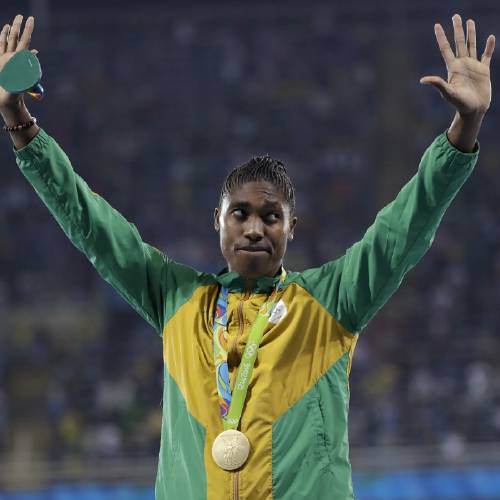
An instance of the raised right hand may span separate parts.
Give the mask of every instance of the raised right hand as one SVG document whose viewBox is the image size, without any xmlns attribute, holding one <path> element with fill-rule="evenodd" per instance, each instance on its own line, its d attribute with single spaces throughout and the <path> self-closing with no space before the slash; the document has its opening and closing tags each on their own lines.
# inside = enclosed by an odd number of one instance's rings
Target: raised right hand
<svg viewBox="0 0 500 500">
<path fill-rule="evenodd" d="M 6 24 L 0 33 L 0 71 L 15 53 L 28 48 L 31 40 L 31 36 L 34 28 L 34 17 L 30 16 L 26 21 L 23 33 L 20 36 L 23 16 L 19 14 L 14 18 L 12 25 Z M 13 94 L 6 91 L 0 85 L 0 109 L 5 108 L 9 108 L 17 106 L 23 99 L 23 94 Z M 34 49 L 30 51 L 37 55 L 37 50 Z"/>
<path fill-rule="evenodd" d="M 421 78 L 420 83 L 433 85 L 439 90 L 443 98 L 451 104 L 461 116 L 478 114 L 484 115 L 489 108 L 491 100 L 490 62 L 494 51 L 495 43 L 495 36 L 491 34 L 487 38 L 484 51 L 480 60 L 477 55 L 476 42 L 476 29 L 475 22 L 470 18 L 466 23 L 466 35 L 464 32 L 461 15 L 455 14 L 452 19 L 454 30 L 455 52 L 451 47 L 441 24 L 437 23 L 434 27 L 436 39 L 447 69 L 448 75 L 447 82 L 439 76 L 428 76 Z"/>
</svg>

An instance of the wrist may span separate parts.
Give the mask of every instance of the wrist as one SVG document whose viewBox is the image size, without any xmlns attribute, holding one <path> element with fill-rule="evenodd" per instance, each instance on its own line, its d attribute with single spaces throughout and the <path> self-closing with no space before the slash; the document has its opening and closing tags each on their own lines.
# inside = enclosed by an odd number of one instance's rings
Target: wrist
<svg viewBox="0 0 500 500">
<path fill-rule="evenodd" d="M 0 114 L 8 113 L 12 113 L 21 110 L 25 105 L 24 99 L 22 94 L 19 94 L 15 100 L 0 106 Z"/>
<path fill-rule="evenodd" d="M 4 121 L 7 128 L 12 127 L 16 127 L 15 129 L 7 130 L 11 137 L 15 147 L 18 150 L 24 147 L 37 135 L 39 128 L 37 124 L 35 123 L 27 127 L 16 128 L 20 125 L 31 123 L 32 117 L 21 97 L 16 103 L 9 103 L 9 105 L 0 107 L 0 113 Z"/>
<path fill-rule="evenodd" d="M 484 115 L 484 113 L 478 112 L 462 114 L 457 111 L 451 125 L 447 132 L 448 141 L 459 150 L 465 153 L 469 153 L 473 152 L 481 126 Z"/>
<path fill-rule="evenodd" d="M 488 109 L 480 109 L 482 110 L 478 110 L 471 112 L 466 113 L 462 113 L 458 111 L 456 113 L 456 118 L 459 119 L 463 120 L 464 122 L 473 124 L 476 123 L 481 123 Z"/>
<path fill-rule="evenodd" d="M 0 108 L 0 114 L 4 121 L 7 126 L 12 126 L 29 121 L 31 117 L 30 113 L 22 99 L 18 102 Z"/>
</svg>

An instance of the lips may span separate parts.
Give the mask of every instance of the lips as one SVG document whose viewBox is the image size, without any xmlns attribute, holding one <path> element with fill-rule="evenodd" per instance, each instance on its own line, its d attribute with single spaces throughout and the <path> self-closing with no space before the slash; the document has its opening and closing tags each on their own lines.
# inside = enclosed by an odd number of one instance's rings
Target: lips
<svg viewBox="0 0 500 500">
<path fill-rule="evenodd" d="M 246 246 L 238 247 L 237 250 L 248 252 L 252 253 L 265 252 L 269 253 L 269 249 L 267 247 L 257 246 L 251 246 L 250 245 Z"/>
</svg>

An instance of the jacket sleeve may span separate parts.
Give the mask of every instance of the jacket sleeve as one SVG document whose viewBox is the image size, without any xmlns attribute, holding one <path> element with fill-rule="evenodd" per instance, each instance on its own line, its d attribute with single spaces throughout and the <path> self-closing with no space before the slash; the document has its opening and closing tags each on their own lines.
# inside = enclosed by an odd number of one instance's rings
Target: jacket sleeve
<svg viewBox="0 0 500 500">
<path fill-rule="evenodd" d="M 165 307 L 165 295 L 188 281 L 194 281 L 198 273 L 167 258 L 162 252 L 143 241 L 135 225 L 129 222 L 99 195 L 91 190 L 85 181 L 73 170 L 70 160 L 55 140 L 41 128 L 36 136 L 24 147 L 18 150 L 14 149 L 16 163 L 73 244 L 84 253 L 102 277 L 115 288 L 122 297 L 161 335 L 163 330 Z"/>
<path fill-rule="evenodd" d="M 456 149 L 449 141 L 444 131 L 433 142 L 424 153 L 416 174 L 401 190 L 395 199 L 381 210 L 360 241 L 351 246 L 343 256 L 320 267 L 302 272 L 304 285 L 336 318 L 350 332 L 357 333 L 363 329 L 369 321 L 399 287 L 405 274 L 416 264 L 431 246 L 438 226 L 447 208 L 473 169 L 479 153 L 479 142 L 472 153 L 464 153 Z"/>
</svg>

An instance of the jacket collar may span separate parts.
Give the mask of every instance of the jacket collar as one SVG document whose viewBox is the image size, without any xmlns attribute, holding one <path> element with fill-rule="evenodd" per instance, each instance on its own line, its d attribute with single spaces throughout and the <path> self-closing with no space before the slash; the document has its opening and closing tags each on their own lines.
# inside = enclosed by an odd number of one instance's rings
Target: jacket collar
<svg viewBox="0 0 500 500">
<path fill-rule="evenodd" d="M 254 293 L 270 293 L 272 289 L 279 283 L 282 267 L 274 277 L 265 276 L 253 279 L 246 279 L 236 272 L 229 272 L 227 267 L 219 272 L 215 277 L 216 281 L 223 286 L 227 287 L 230 292 L 241 292 L 250 291 Z"/>
</svg>

